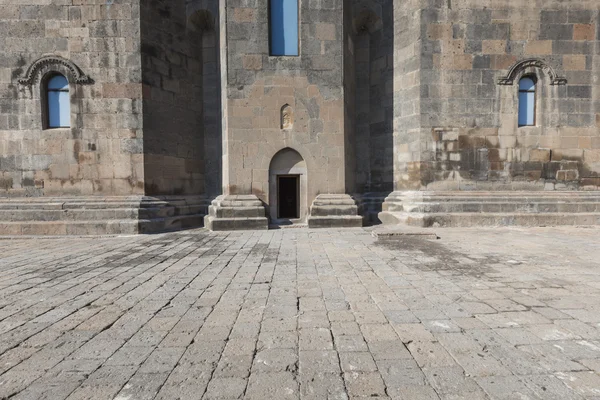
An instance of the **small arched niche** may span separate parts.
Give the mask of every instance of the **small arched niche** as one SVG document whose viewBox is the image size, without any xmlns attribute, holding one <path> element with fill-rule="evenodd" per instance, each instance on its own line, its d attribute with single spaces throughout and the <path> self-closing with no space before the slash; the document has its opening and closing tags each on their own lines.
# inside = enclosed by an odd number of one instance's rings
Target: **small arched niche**
<svg viewBox="0 0 600 400">
<path fill-rule="evenodd" d="M 284 130 L 289 130 L 293 128 L 294 118 L 293 110 L 291 106 L 289 104 L 285 104 L 281 109 L 281 129 Z"/>
<path fill-rule="evenodd" d="M 307 168 L 306 163 L 302 156 L 296 151 L 290 148 L 285 148 L 278 152 L 271 161 L 269 171 L 269 214 L 272 223 L 281 225 L 299 223 L 305 222 L 308 213 L 307 200 Z"/>
</svg>

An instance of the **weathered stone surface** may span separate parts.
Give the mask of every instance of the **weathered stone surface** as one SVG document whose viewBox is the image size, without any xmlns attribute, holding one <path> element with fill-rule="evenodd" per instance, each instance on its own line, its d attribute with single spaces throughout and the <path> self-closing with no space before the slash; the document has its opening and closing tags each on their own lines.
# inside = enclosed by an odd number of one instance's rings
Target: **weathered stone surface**
<svg viewBox="0 0 600 400">
<path fill-rule="evenodd" d="M 242 224 L 221 215 L 206 224 L 214 229 L 263 228 L 265 215 L 270 222 L 317 226 L 358 226 L 358 214 L 368 223 L 404 221 L 388 212 L 376 218 L 389 194 L 410 190 L 434 192 L 477 192 L 598 191 L 600 187 L 600 110 L 598 106 L 599 45 L 598 10 L 593 1 L 519 1 L 469 0 L 453 1 L 331 0 L 300 2 L 299 56 L 271 56 L 268 1 L 147 1 L 91 2 L 3 0 L 0 12 L 0 197 L 144 196 L 187 196 L 254 195 L 264 203 L 266 214 Z M 471 215 L 418 217 L 416 223 L 457 225 L 464 218 L 474 225 L 499 224 L 567 224 L 572 215 L 533 215 L 511 210 L 502 215 L 483 209 Z M 44 83 L 54 73 L 65 74 L 70 82 L 71 127 L 47 130 Z M 518 126 L 519 79 L 524 76 L 536 77 L 535 125 Z M 312 207 L 318 196 L 327 193 L 352 194 L 359 204 L 351 219 L 339 206 Z M 5 231 L 75 234 L 100 228 L 70 229 L 46 223 L 43 229 L 10 220 Z M 295 197 L 299 209 L 296 217 L 278 218 L 279 196 Z M 278 194 L 278 178 L 289 174 L 299 178 L 298 193 Z M 579 211 L 573 218 L 579 225 L 598 223 L 594 211 Z M 296 153 L 300 159 L 282 169 L 276 155 Z M 56 217 L 45 212 L 36 223 Z M 90 210 L 87 220 L 99 219 Z M 561 206 L 556 198 L 548 206 Z"/>
<path fill-rule="evenodd" d="M 393 192 L 383 204 L 383 210 L 378 217 L 385 225 L 404 224 L 424 227 L 441 226 L 516 226 L 600 225 L 600 192 L 593 191 L 583 192 L 572 191 L 566 192 L 547 192 L 543 191 L 531 192 L 472 192 L 468 193 L 456 191 L 440 192 Z"/>
<path fill-rule="evenodd" d="M 262 202 L 255 195 L 222 195 L 213 201 L 209 209 L 209 213 L 205 218 L 205 226 L 209 229 L 215 231 L 246 230 L 263 230 L 268 229 L 268 220 L 265 215 L 265 210 Z"/>
<path fill-rule="evenodd" d="M 207 213 L 208 201 L 204 196 L 173 196 L 151 197 L 142 196 L 104 197 L 49 197 L 0 199 L 0 226 L 2 235 L 103 235 L 153 233 L 194 228 L 202 226 L 204 217 Z"/>
<path fill-rule="evenodd" d="M 357 214 L 358 208 L 355 201 L 351 196 L 347 195 L 321 194 L 314 201 L 311 207 L 307 225 L 311 228 L 330 228 L 353 227 L 362 227 L 363 218 Z"/>
<path fill-rule="evenodd" d="M 0 240 L 0 397 L 20 399 L 94 399 L 98 398 L 199 399 L 247 398 L 264 399 L 316 399 L 331 398 L 490 399 L 519 397 L 578 400 L 597 397 L 600 367 L 599 325 L 600 287 L 598 229 L 560 228 L 439 229 L 439 241 L 417 236 L 377 239 L 368 229 L 338 230 L 277 230 L 258 232 L 213 233 L 201 230 L 145 236 Z"/>
</svg>

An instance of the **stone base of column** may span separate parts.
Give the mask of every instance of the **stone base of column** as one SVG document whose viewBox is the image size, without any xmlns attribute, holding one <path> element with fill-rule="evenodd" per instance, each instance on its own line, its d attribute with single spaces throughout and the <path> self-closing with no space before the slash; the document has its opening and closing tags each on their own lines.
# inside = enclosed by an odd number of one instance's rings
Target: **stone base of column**
<svg viewBox="0 0 600 400">
<path fill-rule="evenodd" d="M 204 224 L 206 228 L 212 231 L 258 230 L 268 230 L 268 221 L 263 203 L 254 195 L 221 195 L 212 201 L 208 214 L 205 218 Z"/>
<path fill-rule="evenodd" d="M 358 214 L 358 208 L 355 201 L 350 195 L 344 194 L 320 194 L 314 201 L 310 209 L 310 215 L 308 218 L 308 224 L 309 228 L 334 228 L 359 227 L 363 227 L 363 217 Z"/>
</svg>

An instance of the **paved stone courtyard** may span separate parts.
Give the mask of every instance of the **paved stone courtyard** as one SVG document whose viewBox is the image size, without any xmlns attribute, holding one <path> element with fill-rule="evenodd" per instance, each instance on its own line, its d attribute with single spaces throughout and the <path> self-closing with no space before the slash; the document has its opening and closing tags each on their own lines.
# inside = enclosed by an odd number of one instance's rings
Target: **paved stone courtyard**
<svg viewBox="0 0 600 400">
<path fill-rule="evenodd" d="M 387 398 L 396 399 L 600 399 L 600 229 L 557 228 L 515 229 L 439 229 L 440 240 L 412 237 L 375 239 L 367 229 L 331 230 L 296 229 L 217 234 L 200 230 L 150 236 L 0 240 L 0 398 L 27 399 L 305 399 Z"/>
</svg>

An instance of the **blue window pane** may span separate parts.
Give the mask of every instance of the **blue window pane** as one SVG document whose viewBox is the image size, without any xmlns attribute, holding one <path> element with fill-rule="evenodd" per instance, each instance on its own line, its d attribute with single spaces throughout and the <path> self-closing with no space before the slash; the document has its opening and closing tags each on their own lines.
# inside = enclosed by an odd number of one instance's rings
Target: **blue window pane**
<svg viewBox="0 0 600 400">
<path fill-rule="evenodd" d="M 519 92 L 519 120 L 518 122 L 520 126 L 529 126 L 534 125 L 535 99 L 535 92 Z"/>
<path fill-rule="evenodd" d="M 271 19 L 270 23 L 271 27 L 271 55 L 280 56 L 282 55 L 293 56 L 298 56 L 298 32 L 299 28 L 298 7 L 298 0 L 271 0 Z"/>
<path fill-rule="evenodd" d="M 49 128 L 70 127 L 70 101 L 68 81 L 63 75 L 57 75 L 49 80 L 47 84 L 47 94 L 48 126 Z"/>
<path fill-rule="evenodd" d="M 527 78 L 522 78 L 519 82 L 519 90 L 527 90 L 525 91 L 535 90 L 535 81 L 534 83 L 533 79 L 529 78 L 525 77 Z"/>
<path fill-rule="evenodd" d="M 60 127 L 70 127 L 70 99 L 69 92 L 59 92 L 59 103 Z"/>
<path fill-rule="evenodd" d="M 48 89 L 51 90 L 68 90 L 68 83 L 67 79 L 63 76 L 61 75 L 57 75 L 49 80 L 48 83 Z"/>
</svg>

